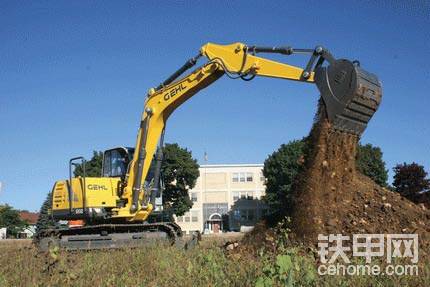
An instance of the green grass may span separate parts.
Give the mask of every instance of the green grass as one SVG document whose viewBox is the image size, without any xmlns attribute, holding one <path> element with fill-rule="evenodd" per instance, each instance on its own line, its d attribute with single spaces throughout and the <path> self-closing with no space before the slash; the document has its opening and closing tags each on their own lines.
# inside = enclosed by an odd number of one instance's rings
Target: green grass
<svg viewBox="0 0 430 287">
<path fill-rule="evenodd" d="M 34 247 L 14 244 L 0 244 L 0 286 L 159 286 L 355 286 L 427 286 L 430 281 L 430 260 L 424 257 L 420 258 L 419 276 L 319 276 L 316 271 L 317 266 L 314 253 L 306 249 L 298 247 L 279 247 L 275 253 L 261 250 L 256 254 L 252 255 L 245 252 L 228 254 L 221 248 L 214 243 L 207 243 L 190 251 L 177 250 L 177 248 L 164 245 L 157 245 L 134 249 L 82 252 L 68 252 L 52 250 L 48 253 L 39 253 Z"/>
</svg>

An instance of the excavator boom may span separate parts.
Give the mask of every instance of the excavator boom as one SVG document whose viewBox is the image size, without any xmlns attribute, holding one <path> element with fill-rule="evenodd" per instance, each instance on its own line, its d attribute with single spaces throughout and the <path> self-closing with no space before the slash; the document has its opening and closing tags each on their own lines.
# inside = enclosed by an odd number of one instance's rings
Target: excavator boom
<svg viewBox="0 0 430 287">
<path fill-rule="evenodd" d="M 270 77 L 312 83 L 316 83 L 326 108 L 326 113 L 329 120 L 336 129 L 361 136 L 368 122 L 376 111 L 381 101 L 381 89 L 380 84 L 376 76 L 365 71 L 356 63 L 344 59 L 337 60 L 326 50 L 320 46 L 313 49 L 294 49 L 290 47 L 249 47 L 241 43 L 236 43 L 229 45 L 219 45 L 208 43 L 201 48 L 199 55 L 191 59 L 182 67 L 155 89 L 151 89 L 147 98 L 136 145 L 136 150 L 130 171 L 130 177 L 133 183 L 133 189 L 128 192 L 132 194 L 132 211 L 139 209 L 139 201 L 144 193 L 141 186 L 146 177 L 161 134 L 164 130 L 167 119 L 174 110 L 199 91 L 226 74 L 231 78 L 239 78 L 249 80 L 256 76 Z M 257 53 L 276 53 L 286 55 L 291 55 L 295 53 L 306 53 L 312 55 L 305 69 L 256 56 Z M 194 66 L 200 56 L 206 57 L 209 61 L 188 75 L 178 80 L 182 73 Z M 151 206 L 147 200 L 142 206 Z"/>
</svg>

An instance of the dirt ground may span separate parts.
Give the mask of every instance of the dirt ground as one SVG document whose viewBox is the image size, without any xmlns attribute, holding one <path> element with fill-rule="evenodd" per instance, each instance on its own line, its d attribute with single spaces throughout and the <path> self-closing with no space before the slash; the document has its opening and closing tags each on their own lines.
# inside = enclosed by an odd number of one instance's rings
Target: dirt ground
<svg viewBox="0 0 430 287">
<path fill-rule="evenodd" d="M 326 119 L 322 116 L 315 123 L 309 136 L 310 149 L 306 159 L 306 168 L 304 173 L 300 175 L 295 186 L 296 198 L 292 227 L 296 236 L 305 242 L 317 243 L 317 234 L 335 234 L 340 233 L 345 235 L 357 233 L 378 233 L 419 233 L 420 250 L 428 250 L 430 229 L 429 225 L 430 213 L 424 206 L 415 204 L 395 193 L 379 186 L 370 179 L 357 171 L 355 162 L 358 142 L 358 136 L 334 130 Z"/>
</svg>

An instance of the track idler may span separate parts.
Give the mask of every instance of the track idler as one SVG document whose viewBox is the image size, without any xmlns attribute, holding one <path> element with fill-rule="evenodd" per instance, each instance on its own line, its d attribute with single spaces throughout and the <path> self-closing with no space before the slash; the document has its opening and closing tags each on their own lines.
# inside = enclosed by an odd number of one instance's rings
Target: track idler
<svg viewBox="0 0 430 287">
<path fill-rule="evenodd" d="M 368 123 L 378 108 L 382 97 L 382 90 L 381 85 L 376 75 L 367 72 L 360 67 L 358 63 L 354 63 L 348 60 L 340 59 L 326 67 L 321 66 L 315 69 L 315 81 L 325 105 L 328 119 L 332 124 L 335 129 L 345 132 L 355 134 L 360 136 L 366 128 Z"/>
</svg>

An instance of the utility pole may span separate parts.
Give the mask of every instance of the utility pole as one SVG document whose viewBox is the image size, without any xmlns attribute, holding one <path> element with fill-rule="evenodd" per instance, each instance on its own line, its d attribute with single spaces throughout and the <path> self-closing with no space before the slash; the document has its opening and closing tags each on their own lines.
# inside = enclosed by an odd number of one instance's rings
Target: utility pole
<svg viewBox="0 0 430 287">
<path fill-rule="evenodd" d="M 208 159 L 207 153 L 205 150 L 204 155 L 204 177 L 203 192 L 201 198 L 203 199 L 205 197 L 206 191 L 206 167 Z M 204 225 L 204 230 L 203 228 L 204 232 L 206 228 L 206 225 L 209 230 L 209 224 L 204 217 L 202 213 L 203 220 L 204 219 L 205 220 Z M 202 212 L 203 214 L 204 212 L 204 208 L 202 208 Z"/>
</svg>

